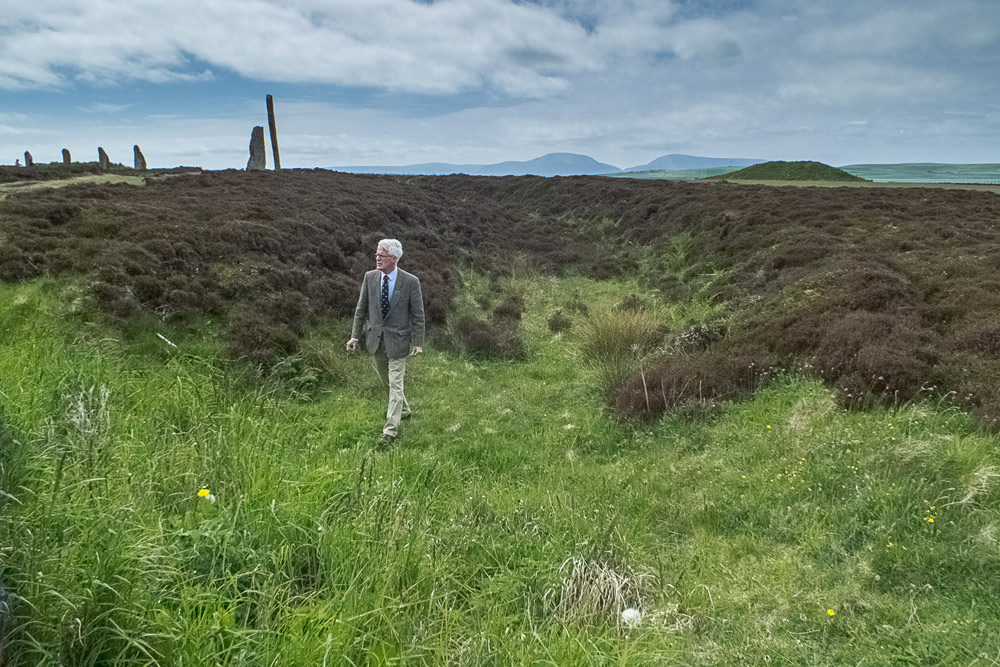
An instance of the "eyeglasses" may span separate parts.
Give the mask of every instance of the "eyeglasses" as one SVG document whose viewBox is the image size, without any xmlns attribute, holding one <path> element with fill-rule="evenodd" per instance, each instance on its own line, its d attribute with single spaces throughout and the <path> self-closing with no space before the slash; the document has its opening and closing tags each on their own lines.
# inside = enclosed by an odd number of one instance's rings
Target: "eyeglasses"
<svg viewBox="0 0 1000 667">
<path fill-rule="evenodd" d="M 395 257 L 393 255 L 386 253 L 379 253 L 377 252 L 375 256 L 378 258 L 383 258 L 383 259 Z"/>
</svg>

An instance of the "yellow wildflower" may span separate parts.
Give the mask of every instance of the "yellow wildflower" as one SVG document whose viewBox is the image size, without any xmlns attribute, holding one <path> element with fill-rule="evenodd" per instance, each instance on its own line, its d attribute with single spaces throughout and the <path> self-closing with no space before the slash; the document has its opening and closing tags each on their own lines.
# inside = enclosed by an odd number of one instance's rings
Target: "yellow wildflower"
<svg viewBox="0 0 1000 667">
<path fill-rule="evenodd" d="M 210 494 L 210 490 L 207 488 L 203 488 L 199 490 L 197 495 L 202 498 L 206 497 Z"/>
<path fill-rule="evenodd" d="M 832 617 L 833 616 L 837 613 L 832 609 L 827 609 L 827 614 Z"/>
</svg>

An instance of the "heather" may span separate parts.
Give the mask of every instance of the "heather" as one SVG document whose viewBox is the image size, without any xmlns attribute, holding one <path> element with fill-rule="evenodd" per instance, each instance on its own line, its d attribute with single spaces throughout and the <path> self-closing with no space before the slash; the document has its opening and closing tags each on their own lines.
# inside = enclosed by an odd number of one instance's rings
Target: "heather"
<svg viewBox="0 0 1000 667">
<path fill-rule="evenodd" d="M 299 352 L 309 328 L 324 318 L 350 315 L 360 274 L 370 267 L 373 242 L 384 236 L 400 237 L 408 251 L 403 264 L 423 277 L 430 323 L 450 344 L 486 357 L 515 358 L 523 354 L 515 321 L 492 314 L 448 321 L 466 267 L 500 278 L 525 267 L 552 275 L 584 275 L 598 279 L 633 276 L 665 303 L 695 295 L 714 307 L 700 324 L 717 332 L 708 344 L 648 362 L 644 374 L 623 378 L 607 403 L 616 413 L 657 417 L 690 398 L 714 400 L 749 395 L 757 385 L 756 374 L 774 368 L 813 374 L 834 388 L 841 406 L 896 405 L 929 391 L 973 410 L 989 425 L 1000 416 L 998 334 L 998 197 L 993 193 L 931 188 L 796 188 L 578 177 L 383 177 L 287 170 L 280 173 L 213 172 L 150 177 L 144 187 L 87 185 L 15 195 L 0 203 L 4 241 L 0 251 L 0 279 L 20 282 L 43 276 L 71 276 L 82 289 L 78 301 L 90 303 L 126 335 L 148 318 L 170 321 L 211 320 L 230 357 L 266 371 Z"/>
</svg>

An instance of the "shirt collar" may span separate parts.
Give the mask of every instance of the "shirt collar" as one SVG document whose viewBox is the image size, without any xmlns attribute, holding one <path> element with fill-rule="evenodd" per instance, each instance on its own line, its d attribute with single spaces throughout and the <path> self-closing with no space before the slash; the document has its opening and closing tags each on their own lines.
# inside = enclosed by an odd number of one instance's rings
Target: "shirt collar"
<svg viewBox="0 0 1000 667">
<path fill-rule="evenodd" d="M 389 274 L 387 274 L 380 272 L 383 276 L 388 275 L 391 283 L 395 283 L 397 277 L 398 267 L 397 265 Z"/>
</svg>

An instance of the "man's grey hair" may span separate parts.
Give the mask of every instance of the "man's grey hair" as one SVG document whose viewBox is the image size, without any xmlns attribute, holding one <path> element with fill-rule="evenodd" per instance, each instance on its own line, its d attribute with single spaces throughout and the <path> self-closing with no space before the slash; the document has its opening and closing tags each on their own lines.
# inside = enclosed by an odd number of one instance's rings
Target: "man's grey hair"
<svg viewBox="0 0 1000 667">
<path fill-rule="evenodd" d="M 393 239 L 384 239 L 379 241 L 378 247 L 384 250 L 395 257 L 398 261 L 401 257 L 403 253 L 403 249 L 400 241 Z"/>
</svg>

